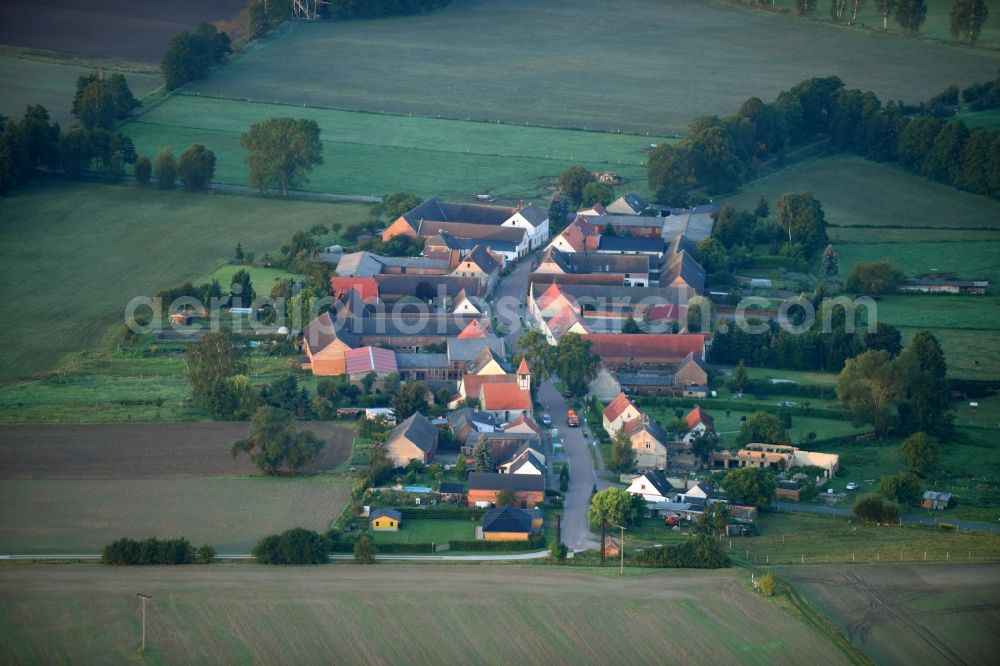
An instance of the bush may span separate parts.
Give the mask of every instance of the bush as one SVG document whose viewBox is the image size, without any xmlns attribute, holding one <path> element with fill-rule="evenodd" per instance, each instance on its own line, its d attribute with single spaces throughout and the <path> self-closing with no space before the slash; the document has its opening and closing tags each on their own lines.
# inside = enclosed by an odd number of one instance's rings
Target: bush
<svg viewBox="0 0 1000 666">
<path fill-rule="evenodd" d="M 134 175 L 136 182 L 144 185 L 149 183 L 152 173 L 152 165 L 150 160 L 147 156 L 139 155 L 134 164 Z"/>
<path fill-rule="evenodd" d="M 209 544 L 204 544 L 198 549 L 196 557 L 198 563 L 205 564 L 209 564 L 214 560 L 216 553 L 214 547 Z"/>
<path fill-rule="evenodd" d="M 491 541 L 469 540 L 454 540 L 449 542 L 449 546 L 451 550 L 462 551 L 501 551 L 530 550 L 544 548 L 546 544 L 544 536 L 539 534 L 534 534 L 526 541 Z"/>
<path fill-rule="evenodd" d="M 326 536 L 313 531 L 302 528 L 293 528 L 279 535 L 269 535 L 261 539 L 254 548 L 252 552 L 258 563 L 265 564 L 315 564 L 324 563 L 329 560 L 330 544 Z"/>
<path fill-rule="evenodd" d="M 172 565 L 189 564 L 194 561 L 195 553 L 194 549 L 186 538 L 162 540 L 152 537 L 141 541 L 125 538 L 120 539 L 105 546 L 102 551 L 101 562 L 110 565 Z"/>
<path fill-rule="evenodd" d="M 900 509 L 897 504 L 875 494 L 867 494 L 858 498 L 853 509 L 854 515 L 867 523 L 892 523 L 899 520 Z"/>
<path fill-rule="evenodd" d="M 775 578 L 772 572 L 766 572 L 760 579 L 759 583 L 761 592 L 766 596 L 770 597 L 774 595 L 775 589 Z"/>
<path fill-rule="evenodd" d="M 723 551 L 716 540 L 706 535 L 699 535 L 693 539 L 674 545 L 670 545 L 659 548 L 648 548 L 644 550 L 637 556 L 636 561 L 640 566 L 655 568 L 702 568 L 709 569 L 724 568 L 730 566 L 729 558 Z"/>
<path fill-rule="evenodd" d="M 954 525 L 947 523 L 940 523 L 939 525 L 939 529 L 948 531 L 952 531 L 955 529 Z"/>
<path fill-rule="evenodd" d="M 353 550 L 354 562 L 361 564 L 373 564 L 375 560 L 376 550 L 375 545 L 367 534 L 363 534 L 355 543 Z"/>
</svg>

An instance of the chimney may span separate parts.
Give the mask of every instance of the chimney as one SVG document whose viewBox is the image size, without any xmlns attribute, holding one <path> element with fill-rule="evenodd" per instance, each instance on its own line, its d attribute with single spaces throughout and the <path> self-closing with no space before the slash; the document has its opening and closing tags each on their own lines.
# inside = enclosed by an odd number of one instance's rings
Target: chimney
<svg viewBox="0 0 1000 666">
<path fill-rule="evenodd" d="M 524 208 L 524 200 L 522 199 L 519 200 L 518 211 L 525 209 Z"/>
</svg>

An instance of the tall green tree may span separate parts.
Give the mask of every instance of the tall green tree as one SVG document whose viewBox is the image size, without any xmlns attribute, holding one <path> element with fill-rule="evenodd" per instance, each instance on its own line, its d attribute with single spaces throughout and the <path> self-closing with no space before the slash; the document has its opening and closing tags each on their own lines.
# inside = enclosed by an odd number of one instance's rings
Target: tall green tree
<svg viewBox="0 0 1000 666">
<path fill-rule="evenodd" d="M 905 439 L 900 446 L 900 451 L 907 465 L 921 473 L 925 473 L 931 470 L 939 459 L 938 446 L 937 440 L 923 432 L 916 432 Z"/>
<path fill-rule="evenodd" d="M 428 390 L 426 385 L 422 382 L 408 382 L 397 390 L 390 400 L 390 405 L 396 417 L 398 423 L 418 412 L 422 412 L 427 409 L 426 395 Z"/>
<path fill-rule="evenodd" d="M 925 0 L 898 0 L 895 17 L 898 24 L 911 35 L 916 35 L 925 21 L 927 13 L 927 6 Z"/>
<path fill-rule="evenodd" d="M 23 142 L 28 164 L 32 169 L 45 166 L 57 168 L 59 160 L 58 152 L 60 133 L 59 123 L 51 123 L 48 111 L 42 105 L 28 105 L 18 128 Z"/>
<path fill-rule="evenodd" d="M 250 307 L 252 303 L 256 298 L 256 293 L 251 280 L 251 275 L 245 269 L 241 269 L 232 276 L 230 287 L 230 294 L 232 297 L 234 306 L 239 307 Z"/>
<path fill-rule="evenodd" d="M 558 229 L 565 225 L 570 221 L 571 207 L 571 202 L 568 196 L 561 192 L 557 192 L 552 198 L 548 208 L 548 214 L 550 229 Z"/>
<path fill-rule="evenodd" d="M 405 213 L 419 205 L 424 201 L 413 193 L 402 191 L 393 191 L 383 197 L 381 202 L 372 207 L 370 214 L 371 218 L 391 223 Z"/>
<path fill-rule="evenodd" d="M 565 169 L 559 176 L 557 182 L 557 186 L 558 190 L 566 195 L 574 206 L 578 205 L 582 202 L 584 194 L 584 188 L 589 184 L 596 181 L 596 178 L 590 170 L 578 165 L 574 165 Z"/>
<path fill-rule="evenodd" d="M 852 414 L 852 419 L 856 424 L 871 423 L 878 434 L 885 434 L 892 426 L 900 403 L 906 395 L 910 380 L 908 376 L 912 373 L 904 359 L 894 359 L 889 352 L 881 350 L 869 350 L 847 361 L 838 378 L 837 396 Z"/>
<path fill-rule="evenodd" d="M 191 384 L 195 401 L 203 404 L 209 395 L 214 384 L 218 381 L 249 373 L 248 351 L 245 345 L 226 329 L 207 333 L 198 341 L 189 345 L 186 354 L 186 365 L 185 374 Z"/>
<path fill-rule="evenodd" d="M 734 371 L 729 383 L 729 386 L 732 391 L 742 394 L 746 388 L 750 381 L 749 375 L 744 362 L 743 359 L 740 359 Z"/>
<path fill-rule="evenodd" d="M 214 153 L 201 144 L 194 144 L 182 153 L 178 165 L 178 175 L 185 188 L 192 192 L 207 188 L 213 178 L 216 161 Z"/>
<path fill-rule="evenodd" d="M 887 32 L 889 19 L 895 11 L 898 0 L 874 0 L 875 4 L 880 16 L 882 17 L 882 30 Z"/>
<path fill-rule="evenodd" d="M 950 12 L 950 31 L 953 37 L 962 39 L 971 46 L 976 42 L 981 32 L 982 27 L 988 18 L 989 13 L 984 0 L 956 0 Z"/>
<path fill-rule="evenodd" d="M 731 501 L 760 507 L 769 505 L 774 494 L 776 483 L 773 476 L 769 470 L 752 467 L 745 467 L 728 472 L 722 480 L 722 487 Z"/>
<path fill-rule="evenodd" d="M 490 446 L 487 438 L 485 434 L 480 434 L 477 439 L 473 447 L 472 453 L 473 463 L 473 470 L 477 472 L 491 472 L 495 471 L 494 463 Z"/>
<path fill-rule="evenodd" d="M 930 331 L 919 331 L 914 337 L 906 351 L 914 357 L 918 373 L 912 382 L 909 394 L 909 407 L 915 429 L 939 436 L 946 436 L 951 432 L 954 416 L 950 389 L 947 378 L 947 366 L 944 353 L 937 338 Z"/>
<path fill-rule="evenodd" d="M 835 277 L 839 272 L 839 263 L 837 254 L 832 244 L 828 244 L 821 257 L 821 268 L 824 276 L 829 277 Z"/>
<path fill-rule="evenodd" d="M 904 505 L 914 505 L 919 503 L 923 492 L 919 478 L 912 472 L 899 472 L 892 475 L 881 477 L 878 494 Z"/>
<path fill-rule="evenodd" d="M 595 378 L 601 361 L 600 357 L 591 350 L 591 343 L 575 333 L 566 333 L 559 341 L 556 350 L 553 370 L 575 395 L 583 395 L 587 390 L 589 382 Z"/>
<path fill-rule="evenodd" d="M 712 455 L 718 447 L 719 443 L 719 437 L 714 431 L 706 429 L 706 430 L 696 432 L 691 439 L 691 447 L 692 453 L 702 466 L 708 466 Z"/>
<path fill-rule="evenodd" d="M 647 181 L 650 188 L 654 193 L 657 203 L 669 206 L 685 206 L 688 202 L 690 190 L 694 187 L 695 181 L 690 146 L 683 142 L 679 144 L 661 144 L 651 152 L 647 164 Z"/>
<path fill-rule="evenodd" d="M 776 204 L 777 219 L 779 226 L 787 233 L 789 243 L 798 242 L 803 247 L 807 254 L 811 255 L 821 247 L 828 243 L 825 216 L 820 202 L 809 192 L 780 195 Z"/>
<path fill-rule="evenodd" d="M 615 524 L 628 527 L 634 524 L 646 511 L 645 501 L 641 495 L 633 495 L 621 488 L 606 488 L 593 495 L 588 513 L 590 524 L 595 527 L 599 527 L 605 520 L 609 526 Z"/>
<path fill-rule="evenodd" d="M 247 152 L 245 159 L 249 167 L 251 184 L 262 192 L 270 188 L 278 188 L 284 197 L 289 189 L 300 185 L 307 180 L 306 176 L 315 166 L 323 163 L 323 145 L 320 139 L 319 125 L 313 120 L 287 118 L 271 118 L 252 125 L 248 131 L 241 135 L 241 144 Z"/>
<path fill-rule="evenodd" d="M 590 207 L 596 204 L 608 205 L 615 199 L 615 195 L 613 187 L 607 183 L 596 181 L 586 183 L 581 193 L 581 205 L 585 207 Z"/>
<path fill-rule="evenodd" d="M 532 328 L 519 337 L 515 345 L 513 363 L 516 368 L 522 359 L 526 360 L 532 374 L 532 383 L 536 387 L 549 378 L 553 367 L 556 349 L 549 344 L 543 333 L 536 328 Z"/>
<path fill-rule="evenodd" d="M 234 458 L 243 453 L 248 454 L 252 463 L 267 474 L 274 474 L 283 469 L 293 475 L 302 467 L 309 464 L 316 459 L 325 447 L 325 443 L 309 430 L 296 430 L 290 412 L 269 406 L 263 406 L 257 410 L 251 421 L 251 429 L 248 437 L 233 443 L 231 451 Z"/>
<path fill-rule="evenodd" d="M 630 472 L 635 464 L 636 457 L 629 434 L 624 428 L 617 430 L 612 440 L 612 447 L 609 465 L 612 470 L 621 473 Z"/>
<path fill-rule="evenodd" d="M 740 446 L 752 443 L 779 444 L 788 443 L 789 440 L 785 426 L 782 420 L 779 416 L 763 411 L 757 411 L 748 416 L 741 426 L 737 441 Z"/>
<path fill-rule="evenodd" d="M 165 146 L 156 156 L 153 161 L 153 171 L 160 189 L 172 189 L 176 183 L 177 175 L 177 162 L 170 148 Z"/>
<path fill-rule="evenodd" d="M 72 112 L 86 129 L 112 129 L 117 121 L 128 118 L 132 111 L 141 105 L 131 92 L 123 75 L 118 73 L 107 75 L 102 71 L 87 75 L 82 75 L 78 79 L 72 107 Z"/>
<path fill-rule="evenodd" d="M 141 155 L 137 157 L 134 166 L 134 175 L 136 182 L 142 185 L 145 185 L 149 183 L 152 173 L 152 164 L 150 159 L 147 156 Z"/>
<path fill-rule="evenodd" d="M 213 25 L 202 23 L 192 32 L 185 31 L 174 37 L 168 45 L 161 62 L 161 68 L 167 89 L 172 90 L 188 82 L 202 77 L 214 66 L 221 62 L 232 50 L 230 39 L 225 32 L 217 30 Z"/>
</svg>

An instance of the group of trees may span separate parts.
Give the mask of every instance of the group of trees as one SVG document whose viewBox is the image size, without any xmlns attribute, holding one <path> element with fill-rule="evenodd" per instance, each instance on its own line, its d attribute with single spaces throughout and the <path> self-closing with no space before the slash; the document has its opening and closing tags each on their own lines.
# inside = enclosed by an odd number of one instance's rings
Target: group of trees
<svg viewBox="0 0 1000 666">
<path fill-rule="evenodd" d="M 570 207 L 588 207 L 598 204 L 607 205 L 615 199 L 614 189 L 610 184 L 599 181 L 594 173 L 579 165 L 574 165 L 565 169 L 558 178 L 557 183 L 558 192 L 564 195 L 566 204 Z M 556 209 L 557 216 L 560 220 L 568 214 L 568 210 L 564 212 Z"/>
<path fill-rule="evenodd" d="M 516 366 L 522 358 L 526 360 L 532 372 L 532 382 L 536 386 L 555 374 L 562 380 L 568 390 L 579 396 L 587 392 L 588 383 L 595 378 L 600 364 L 600 357 L 591 350 L 591 343 L 575 333 L 569 333 L 563 336 L 555 347 L 551 346 L 540 331 L 532 329 L 521 336 L 516 343 L 513 361 Z"/>
<path fill-rule="evenodd" d="M 853 509 L 854 514 L 864 522 L 869 523 L 889 524 L 898 521 L 901 513 L 899 505 L 892 501 L 877 494 L 864 494 L 856 500 Z"/>
<path fill-rule="evenodd" d="M 770 470 L 752 467 L 744 467 L 728 472 L 722 480 L 722 487 L 731 501 L 754 506 L 768 506 L 774 495 L 776 484 L 774 477 Z"/>
<path fill-rule="evenodd" d="M 291 412 L 269 406 L 263 406 L 256 411 L 251 422 L 251 428 L 249 436 L 232 444 L 231 451 L 234 458 L 244 452 L 256 466 L 267 474 L 275 474 L 282 470 L 292 475 L 300 468 L 313 462 L 321 453 L 325 445 L 311 430 L 295 428 Z"/>
<path fill-rule="evenodd" d="M 858 262 L 854 265 L 845 285 L 847 292 L 869 295 L 878 295 L 895 293 L 904 276 L 902 272 L 886 260 L 873 262 Z"/>
<path fill-rule="evenodd" d="M 228 34 L 207 23 L 202 23 L 192 31 L 184 31 L 173 38 L 169 44 L 161 61 L 161 70 L 168 90 L 173 90 L 190 81 L 203 77 L 213 67 L 223 61 L 226 56 L 232 52 L 231 40 Z"/>
<path fill-rule="evenodd" d="M 661 548 L 646 548 L 636 556 L 636 561 L 639 566 L 657 568 L 693 568 L 712 569 L 729 567 L 730 563 L 728 556 L 717 540 L 705 534 L 699 534 L 695 538 L 676 544 L 666 545 Z"/>
<path fill-rule="evenodd" d="M 919 432 L 943 437 L 951 432 L 953 417 L 951 394 L 946 375 L 945 357 L 937 339 L 928 330 L 916 333 L 908 348 L 896 354 L 885 350 L 869 350 L 848 361 L 838 377 L 837 396 L 850 412 L 855 423 L 870 423 L 880 435 L 894 429 L 904 432 Z M 927 453 L 921 445 L 921 454 L 915 454 L 915 460 Z"/>
<path fill-rule="evenodd" d="M 849 314 L 854 319 L 852 331 L 848 325 L 848 313 L 841 304 L 823 303 L 826 291 L 819 289 L 809 300 L 816 314 L 811 326 L 796 335 L 772 320 L 759 322 L 767 328 L 759 333 L 749 332 L 739 325 L 724 321 L 717 324 L 709 354 L 709 362 L 730 365 L 743 361 L 749 366 L 805 370 L 840 371 L 848 360 L 868 350 L 885 350 L 895 354 L 901 350 L 901 336 L 899 330 L 888 324 L 878 321 L 875 332 L 869 334 L 864 318 L 871 314 L 860 310 Z M 804 326 L 804 312 L 797 304 L 788 309 L 790 324 Z M 758 323 L 750 311 L 747 315 L 748 320 Z M 830 325 L 827 329 L 825 319 Z"/>
<path fill-rule="evenodd" d="M 926 0 L 875 0 L 875 6 L 882 21 L 882 30 L 887 32 L 890 18 L 894 19 L 901 28 L 911 35 L 917 34 L 927 18 L 928 8 Z M 971 45 L 975 43 L 988 16 L 988 11 L 984 0 L 955 0 L 949 13 L 951 35 Z M 854 25 L 857 20 L 858 12 L 865 0 L 830 0 L 830 17 L 835 22 L 847 20 L 848 25 Z M 814 14 L 817 8 L 817 0 L 796 0 L 796 9 L 799 15 L 807 15 Z"/>
<path fill-rule="evenodd" d="M 330 539 L 325 535 L 301 527 L 290 529 L 280 534 L 268 535 L 259 540 L 251 552 L 259 564 L 319 564 L 328 562 L 331 548 Z"/>
<path fill-rule="evenodd" d="M 216 160 L 214 152 L 199 144 L 193 144 L 182 153 L 178 162 L 170 147 L 165 147 L 151 160 L 146 156 L 137 156 L 133 168 L 136 182 L 145 185 L 155 176 L 159 189 L 173 189 L 178 179 L 189 192 L 207 189 L 213 179 Z"/>
<path fill-rule="evenodd" d="M 215 550 L 210 544 L 205 544 L 196 550 L 186 538 L 179 538 L 162 540 L 155 537 L 139 540 L 121 538 L 107 545 L 102 549 L 101 563 L 111 565 L 182 565 L 196 562 L 206 564 L 211 562 L 215 556 Z"/>
</svg>

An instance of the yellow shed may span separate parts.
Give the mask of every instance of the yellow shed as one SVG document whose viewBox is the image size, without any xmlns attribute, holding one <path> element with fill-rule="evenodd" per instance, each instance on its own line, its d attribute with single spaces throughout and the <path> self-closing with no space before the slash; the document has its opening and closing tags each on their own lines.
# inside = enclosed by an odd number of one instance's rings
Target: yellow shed
<svg viewBox="0 0 1000 666">
<path fill-rule="evenodd" d="M 370 526 L 373 531 L 398 531 L 401 525 L 402 517 L 400 512 L 392 509 L 377 509 L 370 514 Z"/>
</svg>

